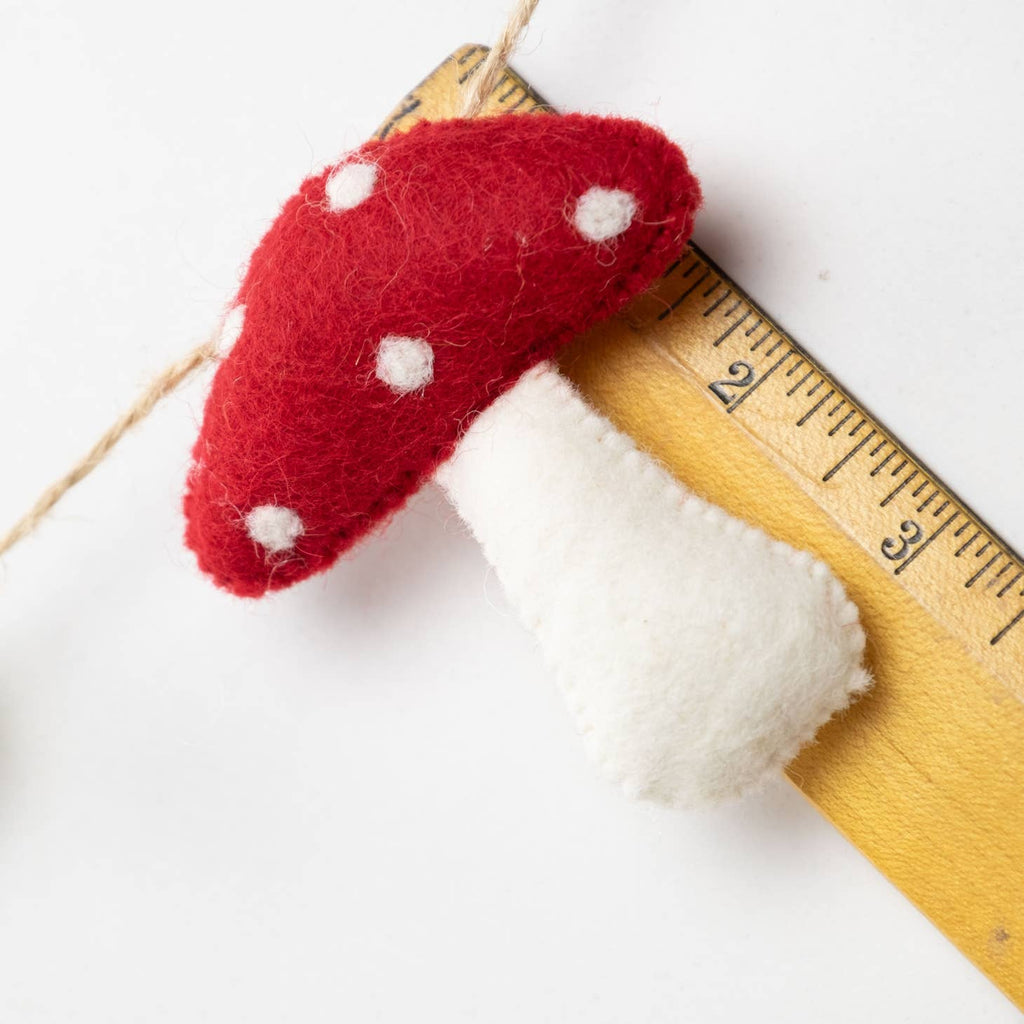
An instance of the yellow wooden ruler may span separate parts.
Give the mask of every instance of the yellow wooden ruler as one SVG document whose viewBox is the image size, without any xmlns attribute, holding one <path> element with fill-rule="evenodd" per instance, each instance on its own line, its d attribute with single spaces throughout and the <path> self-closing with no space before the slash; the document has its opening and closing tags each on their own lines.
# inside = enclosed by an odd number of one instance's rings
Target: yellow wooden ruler
<svg viewBox="0 0 1024 1024">
<path fill-rule="evenodd" d="M 811 550 L 832 567 L 861 611 L 875 685 L 870 695 L 829 725 L 789 769 L 791 779 L 945 934 L 1024 1009 L 1024 562 L 698 249 L 690 245 L 653 291 L 636 301 L 623 316 L 599 326 L 566 352 L 562 367 L 592 403 L 701 495 L 796 547 Z M 381 128 L 381 135 L 454 112 L 461 83 L 474 72 L 487 50 L 468 45 L 455 53 L 401 103 Z M 520 78 L 509 71 L 490 98 L 489 111 L 537 112 L 546 107 Z"/>
</svg>

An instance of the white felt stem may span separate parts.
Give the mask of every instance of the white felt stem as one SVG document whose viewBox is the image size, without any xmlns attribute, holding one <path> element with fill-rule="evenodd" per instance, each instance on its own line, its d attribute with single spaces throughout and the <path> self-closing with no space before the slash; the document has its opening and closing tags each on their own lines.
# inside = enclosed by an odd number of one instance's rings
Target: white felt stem
<svg viewBox="0 0 1024 1024">
<path fill-rule="evenodd" d="M 856 610 L 826 566 L 699 500 L 588 405 L 551 364 L 541 364 L 476 419 L 437 478 L 480 542 L 524 623 L 535 632 L 590 751 L 605 771 L 633 794 L 675 805 L 693 805 L 739 795 L 781 768 L 832 714 L 870 682 L 861 664 L 864 642 Z"/>
</svg>

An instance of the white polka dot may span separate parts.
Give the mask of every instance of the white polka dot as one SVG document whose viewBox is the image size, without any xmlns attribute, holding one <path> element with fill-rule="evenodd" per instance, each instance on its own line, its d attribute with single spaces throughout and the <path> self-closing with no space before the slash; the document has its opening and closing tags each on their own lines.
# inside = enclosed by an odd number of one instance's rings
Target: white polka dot
<svg viewBox="0 0 1024 1024">
<path fill-rule="evenodd" d="M 245 318 L 245 306 L 240 304 L 233 307 L 224 317 L 219 331 L 216 343 L 217 354 L 221 357 L 226 356 L 237 342 L 243 331 Z"/>
<path fill-rule="evenodd" d="M 249 537 L 263 547 L 267 552 L 275 554 L 291 549 L 305 530 L 301 519 L 296 512 L 289 508 L 273 505 L 261 505 L 251 510 L 245 517 L 245 524 Z"/>
<path fill-rule="evenodd" d="M 328 178 L 325 188 L 329 209 L 336 212 L 354 208 L 370 196 L 374 188 L 378 174 L 378 165 L 371 163 L 354 162 L 344 164 L 335 170 Z"/>
<path fill-rule="evenodd" d="M 423 388 L 433 380 L 434 370 L 434 356 L 432 348 L 428 342 L 422 339 L 389 335 L 381 341 L 378 351 L 376 365 L 376 377 L 397 394 L 406 394 Z"/>
<path fill-rule="evenodd" d="M 591 241 L 602 242 L 621 234 L 629 227 L 636 213 L 637 207 L 636 199 L 631 193 L 616 189 L 607 189 L 595 186 L 587 190 L 578 200 L 573 220 L 576 227 L 584 237 Z"/>
</svg>

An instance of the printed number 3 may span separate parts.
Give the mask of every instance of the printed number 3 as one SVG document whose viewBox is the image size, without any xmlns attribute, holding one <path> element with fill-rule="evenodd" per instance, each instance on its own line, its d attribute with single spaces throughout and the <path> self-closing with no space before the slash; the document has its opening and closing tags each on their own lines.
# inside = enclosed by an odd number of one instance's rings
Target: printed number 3
<svg viewBox="0 0 1024 1024">
<path fill-rule="evenodd" d="M 901 537 L 897 539 L 887 536 L 883 541 L 881 547 L 882 554 L 889 560 L 900 561 L 907 557 L 912 546 L 920 542 L 923 538 L 923 532 L 919 524 L 912 520 L 906 520 L 901 525 Z"/>
<path fill-rule="evenodd" d="M 709 384 L 709 388 L 724 404 L 729 405 L 735 396 L 728 388 L 744 388 L 753 383 L 755 375 L 753 367 L 745 361 L 738 361 L 729 366 L 730 379 L 718 380 Z"/>
</svg>

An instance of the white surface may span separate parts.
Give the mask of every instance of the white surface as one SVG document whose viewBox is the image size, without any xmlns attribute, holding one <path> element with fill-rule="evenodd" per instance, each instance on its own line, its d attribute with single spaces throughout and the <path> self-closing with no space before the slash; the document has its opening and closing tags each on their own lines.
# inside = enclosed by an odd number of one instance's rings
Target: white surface
<svg viewBox="0 0 1024 1024">
<path fill-rule="evenodd" d="M 826 565 L 703 502 L 587 403 L 555 366 L 546 361 L 533 368 L 475 419 L 436 478 L 479 542 L 520 621 L 535 635 L 545 664 L 561 688 L 583 744 L 598 769 L 628 794 L 677 808 L 713 805 L 760 789 L 775 778 L 827 720 L 869 684 L 862 662 L 866 638 L 856 609 Z"/>
<path fill-rule="evenodd" d="M 214 592 L 181 547 L 178 505 L 201 389 L 174 398 L 2 566 L 0 602 L 0 1020 L 14 1022 L 524 1022 L 1010 1022 L 1021 1015 L 783 782 L 764 798 L 693 816 L 631 805 L 594 775 L 533 646 L 505 608 L 480 554 L 433 490 L 387 532 L 325 577 L 256 605 Z M 632 114 L 656 120 L 686 146 L 708 197 L 697 240 L 1020 550 L 1023 545 L 1018 364 L 1024 297 L 1024 153 L 1019 107 L 1024 9 L 1014 3 L 711 4 L 544 1 L 518 66 L 563 107 Z M 7 3 L 0 7 L 0 91 L 4 97 L 0 261 L 0 436 L 5 437 L 0 521 L 9 521 L 104 428 L 147 376 L 209 333 L 253 244 L 303 175 L 359 143 L 404 92 L 455 45 L 494 37 L 505 3 L 292 3 L 273 7 L 209 0 L 142 6 L 120 2 Z"/>
</svg>

